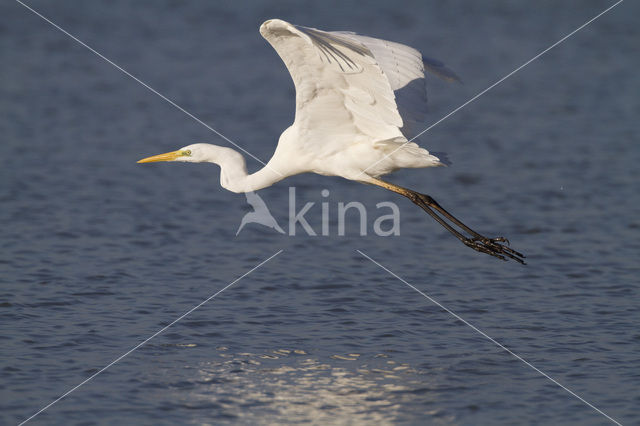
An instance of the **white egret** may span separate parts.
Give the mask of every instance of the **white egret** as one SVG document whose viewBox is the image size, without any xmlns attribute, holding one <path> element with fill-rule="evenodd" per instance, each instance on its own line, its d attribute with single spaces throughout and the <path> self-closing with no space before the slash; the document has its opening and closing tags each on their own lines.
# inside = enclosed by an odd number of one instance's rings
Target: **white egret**
<svg viewBox="0 0 640 426">
<path fill-rule="evenodd" d="M 289 70 L 296 89 L 296 109 L 294 123 L 281 134 L 275 152 L 264 168 L 252 174 L 248 174 L 243 156 L 233 149 L 202 143 L 186 146 L 176 151 L 141 159 L 139 163 L 162 161 L 209 162 L 221 166 L 220 181 L 222 187 L 235 193 L 246 193 L 267 187 L 289 176 L 308 172 L 339 177 L 379 186 L 407 197 L 466 245 L 476 250 L 505 260 L 509 258 L 523 263 L 523 255 L 504 245 L 509 242 L 503 237 L 488 238 L 472 230 L 445 210 L 430 196 L 383 181 L 379 177 L 401 168 L 421 168 L 444 165 L 441 160 L 410 140 L 416 123 L 424 122 L 426 110 L 425 68 L 445 79 L 456 80 L 456 76 L 439 62 L 424 58 L 419 51 L 405 45 L 348 32 L 328 32 L 295 25 L 273 18 L 261 24 L 260 33 L 275 49 Z"/>
</svg>

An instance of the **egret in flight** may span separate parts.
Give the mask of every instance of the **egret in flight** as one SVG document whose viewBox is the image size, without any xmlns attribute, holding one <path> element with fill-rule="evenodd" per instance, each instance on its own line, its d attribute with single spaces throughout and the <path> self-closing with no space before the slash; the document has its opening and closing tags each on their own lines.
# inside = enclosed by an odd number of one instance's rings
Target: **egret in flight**
<svg viewBox="0 0 640 426">
<path fill-rule="evenodd" d="M 471 229 L 447 211 L 430 196 L 384 181 L 379 178 L 398 169 L 443 166 L 443 161 L 411 141 L 417 124 L 425 122 L 426 100 L 425 69 L 448 80 L 457 80 L 456 75 L 437 61 L 424 58 L 420 52 L 406 45 L 347 32 L 330 32 L 294 25 L 278 19 L 271 19 L 261 25 L 260 32 L 281 57 L 293 79 L 296 91 L 296 109 L 294 123 L 281 134 L 275 152 L 264 168 L 252 174 L 248 173 L 243 155 L 231 148 L 201 143 L 186 146 L 175 151 L 142 159 L 139 163 L 162 161 L 209 162 L 221 166 L 220 181 L 222 187 L 236 193 L 246 193 L 267 187 L 289 176 L 310 172 L 376 185 L 404 196 L 420 207 L 463 243 L 477 251 L 505 260 L 512 259 L 524 264 L 522 254 L 510 248 L 505 237 L 488 238 Z"/>
</svg>

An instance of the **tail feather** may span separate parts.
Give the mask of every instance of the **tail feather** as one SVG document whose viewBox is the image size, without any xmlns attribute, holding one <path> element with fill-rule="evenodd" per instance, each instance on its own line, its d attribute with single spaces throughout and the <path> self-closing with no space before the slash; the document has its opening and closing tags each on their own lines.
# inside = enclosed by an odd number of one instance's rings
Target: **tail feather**
<svg viewBox="0 0 640 426">
<path fill-rule="evenodd" d="M 427 150 L 413 142 L 409 142 L 404 138 L 395 138 L 391 139 L 383 140 L 375 142 L 376 147 L 384 150 L 386 154 L 393 158 L 396 168 L 415 168 L 439 166 L 445 166 L 449 163 L 445 153 L 438 153 L 438 156 L 433 155 Z"/>
</svg>

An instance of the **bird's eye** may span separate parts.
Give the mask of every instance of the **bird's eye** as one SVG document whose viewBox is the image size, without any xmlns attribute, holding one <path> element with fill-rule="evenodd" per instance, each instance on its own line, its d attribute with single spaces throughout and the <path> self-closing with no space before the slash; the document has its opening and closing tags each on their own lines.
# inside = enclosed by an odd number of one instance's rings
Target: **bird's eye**
<svg viewBox="0 0 640 426">
<path fill-rule="evenodd" d="M 192 152 L 191 150 L 185 150 L 182 152 L 184 156 L 191 156 Z"/>
</svg>

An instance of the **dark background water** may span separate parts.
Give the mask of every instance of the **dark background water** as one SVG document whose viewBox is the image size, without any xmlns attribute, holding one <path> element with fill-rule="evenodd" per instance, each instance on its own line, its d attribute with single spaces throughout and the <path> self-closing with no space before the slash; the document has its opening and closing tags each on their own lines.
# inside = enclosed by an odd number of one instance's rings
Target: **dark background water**
<svg viewBox="0 0 640 426">
<path fill-rule="evenodd" d="M 221 190 L 216 166 L 179 164 L 137 165 L 135 160 L 195 142 L 228 143 L 15 2 L 0 5 L 0 121 L 2 164 L 0 171 L 1 367 L 0 422 L 16 425 L 279 250 L 285 251 L 32 420 L 32 424 L 145 424 L 282 423 L 607 424 L 607 419 L 507 353 L 356 252 L 361 250 L 623 424 L 640 423 L 638 258 L 640 221 L 638 121 L 640 110 L 638 5 L 628 0 L 426 134 L 423 144 L 431 150 L 448 152 L 453 164 L 450 168 L 402 171 L 389 180 L 428 193 L 481 232 L 506 235 L 528 258 L 528 266 L 501 262 L 467 249 L 412 204 L 380 190 L 335 178 L 299 175 L 259 192 L 283 227 L 287 222 L 289 185 L 296 186 L 299 203 L 316 202 L 307 219 L 319 232 L 322 200 L 331 206 L 331 236 L 284 236 L 253 224 L 234 237 L 241 218 L 249 209 L 244 196 Z M 369 2 L 358 5 L 345 2 L 28 2 L 30 6 L 265 161 L 272 153 L 279 134 L 292 121 L 295 92 L 282 62 L 256 30 L 263 20 L 275 17 L 322 29 L 345 29 L 405 43 L 445 62 L 462 77 L 464 85 L 429 80 L 431 124 L 607 7 L 611 2 Z M 360 236 L 353 216 L 346 237 L 337 237 L 335 210 L 338 202 L 362 201 L 375 216 L 375 203 L 392 200 L 402 209 L 400 237 Z M 251 171 L 261 165 L 248 159 Z"/>
</svg>

